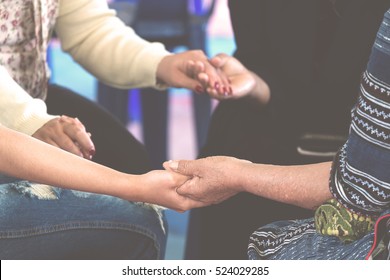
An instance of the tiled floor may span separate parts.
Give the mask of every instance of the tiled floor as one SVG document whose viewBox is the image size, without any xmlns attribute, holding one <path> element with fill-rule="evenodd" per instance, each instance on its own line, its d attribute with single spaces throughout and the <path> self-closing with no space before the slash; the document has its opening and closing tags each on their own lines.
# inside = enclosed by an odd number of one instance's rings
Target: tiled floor
<svg viewBox="0 0 390 280">
<path fill-rule="evenodd" d="M 192 159 L 196 157 L 195 136 L 193 121 L 192 102 L 191 96 L 187 90 L 170 90 L 170 95 L 168 137 L 168 158 L 173 159 Z M 92 100 L 96 100 L 96 80 L 73 61 L 68 55 L 61 52 L 59 45 L 53 44 L 51 55 L 52 75 L 52 82 L 68 87 L 88 98 Z M 186 233 L 188 221 L 188 212 L 183 214 L 172 211 L 167 211 L 167 215 L 169 226 L 167 250 L 166 255 L 166 259 L 182 259 L 184 255 L 184 246 L 186 239 Z M 208 54 L 212 56 L 220 52 L 232 53 L 235 46 L 229 30 L 222 29 L 218 34 L 218 29 L 215 25 L 221 17 L 226 17 L 226 7 L 221 5 L 226 4 L 225 0 L 220 0 L 221 7 L 216 9 L 216 13 L 212 20 L 213 24 L 209 27 L 211 36 L 208 42 Z M 134 135 L 142 141 L 142 123 L 138 121 L 129 123 L 128 128 Z M 226 18 L 222 18 L 222 22 L 226 20 Z"/>
</svg>

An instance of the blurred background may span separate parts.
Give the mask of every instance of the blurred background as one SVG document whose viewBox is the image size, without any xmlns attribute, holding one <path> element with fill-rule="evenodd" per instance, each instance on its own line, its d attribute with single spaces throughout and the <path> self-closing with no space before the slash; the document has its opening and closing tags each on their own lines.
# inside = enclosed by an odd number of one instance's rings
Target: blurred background
<svg viewBox="0 0 390 280">
<path fill-rule="evenodd" d="M 99 103 L 119 119 L 133 134 L 140 141 L 145 144 L 146 148 L 151 156 L 152 163 L 154 168 L 161 168 L 161 163 L 168 159 L 194 159 L 205 140 L 211 113 L 217 102 L 209 99 L 207 95 L 198 95 L 183 89 L 170 89 L 165 92 L 157 92 L 152 89 L 135 89 L 128 91 L 118 90 L 105 86 L 74 62 L 70 56 L 62 52 L 59 41 L 52 39 L 49 55 L 49 63 L 52 71 L 51 82 L 67 87 L 89 99 Z M 108 2 L 111 8 L 116 10 L 118 16 L 128 25 L 135 29 L 138 34 L 147 40 L 163 42 L 166 48 L 174 52 L 180 52 L 189 49 L 203 49 L 210 58 L 220 52 L 232 54 L 235 48 L 233 33 L 231 27 L 227 0 L 117 0 Z M 181 214 L 170 210 L 166 212 L 169 226 L 166 259 L 183 259 L 187 233 L 188 217 L 189 212 Z"/>
</svg>

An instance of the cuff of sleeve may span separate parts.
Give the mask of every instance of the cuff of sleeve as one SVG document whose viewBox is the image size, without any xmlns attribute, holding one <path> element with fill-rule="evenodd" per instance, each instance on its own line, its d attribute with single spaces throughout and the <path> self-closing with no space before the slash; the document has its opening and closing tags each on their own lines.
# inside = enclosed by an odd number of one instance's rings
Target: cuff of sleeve
<svg viewBox="0 0 390 280">
<path fill-rule="evenodd" d="M 157 79 L 157 70 L 159 65 L 163 58 L 167 56 L 172 54 L 162 48 L 158 50 L 160 51 L 153 52 L 145 48 L 144 53 L 146 54 L 140 54 L 140 60 L 142 57 L 142 61 L 138 61 L 136 64 L 139 65 L 143 65 L 137 70 L 141 72 L 139 84 L 142 86 L 151 86 L 159 90 L 163 90 L 168 88 L 168 85 Z M 155 45 L 160 45 L 159 43 Z"/>
<path fill-rule="evenodd" d="M 14 122 L 9 122 L 14 124 L 9 127 L 20 132 L 24 133 L 28 135 L 32 135 L 40 128 L 49 121 L 55 118 L 57 118 L 60 116 L 50 115 L 46 113 L 46 105 L 43 100 L 37 99 L 33 99 L 29 104 L 29 106 L 23 107 L 20 110 L 20 114 L 14 115 L 15 119 Z M 19 111 L 16 108 L 15 111 Z"/>
<path fill-rule="evenodd" d="M 32 135 L 40 128 L 44 125 L 49 121 L 53 119 L 57 118 L 60 116 L 47 115 L 45 116 L 29 116 L 31 117 L 27 121 L 20 124 L 16 130 L 31 136 Z"/>
</svg>

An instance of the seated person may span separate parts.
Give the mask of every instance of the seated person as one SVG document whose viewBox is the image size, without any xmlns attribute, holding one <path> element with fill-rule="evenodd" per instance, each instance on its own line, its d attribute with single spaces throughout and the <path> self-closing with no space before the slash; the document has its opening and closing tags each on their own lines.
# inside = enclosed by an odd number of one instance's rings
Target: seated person
<svg viewBox="0 0 390 280">
<path fill-rule="evenodd" d="M 1 176 L 0 181 L 1 202 L 0 223 L 0 259 L 23 259 L 36 258 L 55 259 L 78 258 L 163 258 L 166 235 L 162 214 L 153 207 L 141 206 L 126 200 L 156 203 L 182 210 L 177 194 L 167 187 L 177 187 L 180 181 L 165 172 L 158 171 L 147 173 L 150 169 L 147 155 L 142 145 L 122 126 L 113 120 L 111 116 L 93 103 L 65 89 L 57 87 L 48 87 L 50 72 L 47 63 L 47 52 L 51 36 L 55 29 L 63 50 L 101 81 L 119 88 L 153 86 L 157 88 L 169 86 L 186 87 L 194 90 L 203 88 L 199 82 L 187 74 L 192 59 L 204 61 L 202 65 L 214 73 L 203 52 L 191 51 L 172 55 L 161 44 L 148 42 L 137 36 L 131 28 L 124 25 L 108 7 L 106 0 L 38 1 L 0 1 L 2 23 L 0 37 L 0 125 L 26 134 L 84 158 L 92 160 L 128 174 L 146 174 L 138 176 L 133 176 L 116 173 L 44 147 L 4 128 L 1 132 L 1 173 L 83 191 L 121 196 L 122 200 L 114 197 L 83 193 L 40 185 Z M 166 197 L 162 191 L 156 192 L 155 187 L 166 188 Z M 56 90 L 46 96 L 50 88 Z M 223 83 L 215 74 L 216 81 Z"/>
<path fill-rule="evenodd" d="M 0 125 L 0 195 L 0 259 L 160 259 L 164 257 L 166 238 L 166 225 L 161 208 L 154 203 L 180 211 L 184 211 L 204 204 L 178 195 L 175 190 L 188 178 L 181 175 L 159 170 L 140 175 L 125 174 L 92 162 Z"/>
<path fill-rule="evenodd" d="M 228 1 L 236 45 L 234 56 L 266 83 L 271 95 L 268 102 L 262 102 L 261 106 L 251 98 L 237 98 L 237 89 L 233 86 L 233 93 L 229 95 L 214 94 L 221 100 L 213 113 L 206 143 L 200 152 L 199 157 L 216 156 L 224 155 L 249 160 L 255 163 L 282 165 L 292 165 L 307 164 L 332 160 L 338 149 L 346 141 L 350 119 L 350 112 L 355 103 L 360 80 L 360 75 L 365 69 L 376 34 L 385 13 L 389 7 L 389 0 L 309 0 L 305 1 L 273 0 L 239 1 Z M 312 211 L 245 193 L 241 193 L 221 203 L 210 207 L 196 209 L 190 213 L 188 246 L 186 257 L 192 259 L 246 259 L 246 238 L 258 227 L 273 221 L 312 217 Z M 260 216 L 256 219 L 241 219 L 250 215 L 254 212 L 267 212 L 268 215 Z M 232 239 L 238 240 L 231 244 Z"/>
<path fill-rule="evenodd" d="M 249 259 L 359 259 L 370 258 L 389 259 L 390 219 L 390 133 L 390 10 L 388 10 L 377 35 L 366 70 L 362 75 L 358 101 L 352 112 L 352 120 L 348 138 L 332 162 L 327 162 L 312 164 L 283 166 L 253 163 L 231 157 L 210 157 L 194 161 L 173 161 L 165 163 L 165 167 L 193 178 L 177 189 L 178 193 L 209 204 L 219 203 L 240 192 L 246 192 L 277 201 L 315 210 L 314 217 L 302 220 L 279 221 L 264 226 L 255 231 L 250 237 L 248 249 Z M 233 58 L 223 57 L 218 59 L 222 66 L 238 64 Z M 242 79 L 246 74 L 250 81 L 256 80 L 250 72 L 245 69 L 236 67 L 242 74 Z M 243 218 L 252 219 L 269 213 L 254 212 L 252 216 Z M 256 83 L 251 83 L 250 90 L 256 92 Z"/>
</svg>

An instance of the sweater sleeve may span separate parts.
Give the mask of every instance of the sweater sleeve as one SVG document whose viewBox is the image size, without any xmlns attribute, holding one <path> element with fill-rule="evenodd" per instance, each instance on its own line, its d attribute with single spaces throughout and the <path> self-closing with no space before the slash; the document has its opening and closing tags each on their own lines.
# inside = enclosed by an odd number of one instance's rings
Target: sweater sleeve
<svg viewBox="0 0 390 280">
<path fill-rule="evenodd" d="M 66 1 L 60 1 L 60 9 L 56 24 L 56 31 L 61 43 L 63 50 L 67 52 L 79 63 L 101 81 L 111 86 L 119 88 L 144 87 L 151 86 L 157 87 L 156 73 L 158 64 L 164 56 L 170 54 L 165 49 L 163 45 L 159 43 L 151 43 L 143 39 L 136 35 L 133 29 L 125 25 L 116 15 L 114 11 L 109 9 L 106 0 L 68 0 Z"/>
<path fill-rule="evenodd" d="M 48 121 L 56 117 L 51 115 L 47 114 L 46 106 L 43 100 L 33 98 L 18 85 L 12 78 L 4 67 L 0 65 L 0 123 L 9 128 L 26 134 L 31 135 Z"/>
</svg>

